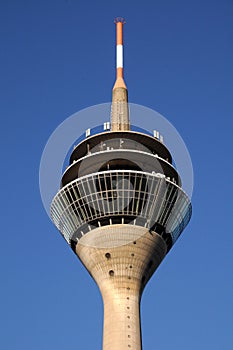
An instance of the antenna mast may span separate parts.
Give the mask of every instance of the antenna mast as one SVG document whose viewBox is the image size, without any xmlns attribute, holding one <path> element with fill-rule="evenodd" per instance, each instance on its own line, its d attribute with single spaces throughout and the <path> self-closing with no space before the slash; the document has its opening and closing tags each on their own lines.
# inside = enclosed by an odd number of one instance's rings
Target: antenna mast
<svg viewBox="0 0 233 350">
<path fill-rule="evenodd" d="M 126 85 L 124 81 L 123 74 L 123 25 L 125 24 L 125 20 L 121 17 L 117 17 L 114 22 L 116 25 L 116 80 L 112 92 L 112 102 L 111 125 L 111 131 L 125 131 L 130 130 L 129 114 L 128 107 L 128 93 Z"/>
</svg>

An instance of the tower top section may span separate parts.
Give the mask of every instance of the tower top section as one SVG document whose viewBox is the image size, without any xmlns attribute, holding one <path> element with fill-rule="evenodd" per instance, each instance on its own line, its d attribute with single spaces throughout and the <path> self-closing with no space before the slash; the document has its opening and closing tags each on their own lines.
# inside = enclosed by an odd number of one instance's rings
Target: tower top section
<svg viewBox="0 0 233 350">
<path fill-rule="evenodd" d="M 125 24 L 125 20 L 121 17 L 117 17 L 114 22 L 116 25 L 116 80 L 113 88 L 112 95 L 112 112 L 111 119 L 112 131 L 127 131 L 130 129 L 129 122 L 128 99 L 128 94 L 126 85 L 124 81 L 123 60 L 123 25 Z"/>
<path fill-rule="evenodd" d="M 126 22 L 124 18 L 122 17 L 116 17 L 114 21 L 115 24 L 119 22 L 121 22 L 123 24 L 127 23 Z"/>
</svg>

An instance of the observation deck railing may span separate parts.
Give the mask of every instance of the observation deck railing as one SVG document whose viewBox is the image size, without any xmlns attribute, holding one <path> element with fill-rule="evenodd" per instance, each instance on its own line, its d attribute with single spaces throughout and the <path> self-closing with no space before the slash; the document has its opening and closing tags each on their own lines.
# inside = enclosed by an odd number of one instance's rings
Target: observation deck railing
<svg viewBox="0 0 233 350">
<path fill-rule="evenodd" d="M 70 244 L 75 235 L 77 241 L 88 231 L 93 229 L 107 218 L 110 218 L 108 222 L 112 223 L 112 218 L 116 217 L 129 218 L 128 223 L 134 225 L 138 224 L 138 218 L 142 219 L 143 226 L 151 229 L 155 223 L 164 227 L 171 236 L 173 245 L 189 221 L 191 216 L 191 207 L 190 200 L 181 188 L 167 179 L 161 174 L 153 174 L 137 171 L 115 170 L 113 171 L 105 171 L 92 174 L 76 179 L 61 189 L 54 198 L 51 205 L 51 218 L 66 240 Z"/>
</svg>

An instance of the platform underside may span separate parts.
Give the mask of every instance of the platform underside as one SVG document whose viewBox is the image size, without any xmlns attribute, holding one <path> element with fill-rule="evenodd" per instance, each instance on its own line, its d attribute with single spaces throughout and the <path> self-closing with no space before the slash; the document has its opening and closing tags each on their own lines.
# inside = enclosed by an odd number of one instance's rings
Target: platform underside
<svg viewBox="0 0 233 350">
<path fill-rule="evenodd" d="M 97 283 L 101 290 L 103 281 L 109 283 L 116 288 L 128 288 L 130 283 L 136 284 L 141 291 L 166 254 L 167 252 L 167 246 L 162 237 L 155 232 L 149 232 L 148 229 L 139 226 L 121 225 L 116 225 L 112 226 L 108 225 L 91 231 L 82 237 L 76 247 L 76 253 L 85 266 Z"/>
</svg>

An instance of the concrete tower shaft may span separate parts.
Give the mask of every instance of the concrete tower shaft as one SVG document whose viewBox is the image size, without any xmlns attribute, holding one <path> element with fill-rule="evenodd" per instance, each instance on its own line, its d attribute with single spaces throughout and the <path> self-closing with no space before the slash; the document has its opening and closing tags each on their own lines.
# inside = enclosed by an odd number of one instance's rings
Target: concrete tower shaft
<svg viewBox="0 0 233 350">
<path fill-rule="evenodd" d="M 98 285 L 102 295 L 104 308 L 103 350 L 124 350 L 130 348 L 136 350 L 141 350 L 140 304 L 141 296 L 143 290 L 150 277 L 156 269 L 166 254 L 167 250 L 167 246 L 161 236 L 142 227 L 135 227 L 127 225 L 114 225 L 96 229 L 83 236 L 76 248 L 76 253 Z"/>
</svg>

